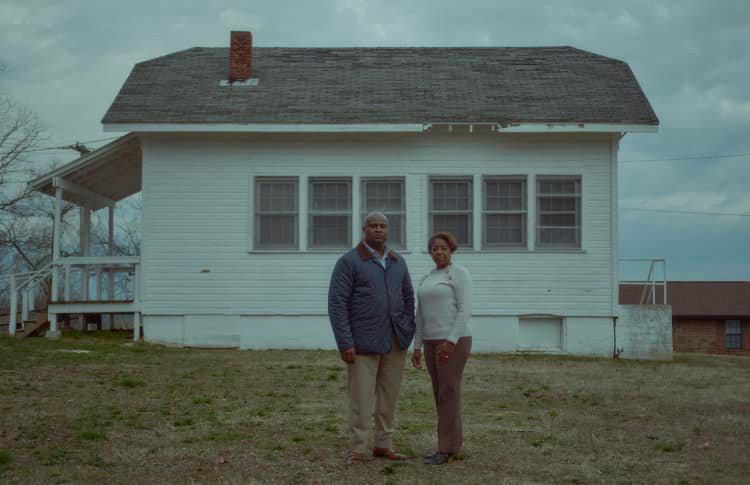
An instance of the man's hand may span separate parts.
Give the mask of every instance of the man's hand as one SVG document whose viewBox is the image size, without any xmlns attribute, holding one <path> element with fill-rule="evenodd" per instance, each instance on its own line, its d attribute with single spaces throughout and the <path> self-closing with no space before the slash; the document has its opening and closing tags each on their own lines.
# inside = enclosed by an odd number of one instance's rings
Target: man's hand
<svg viewBox="0 0 750 485">
<path fill-rule="evenodd" d="M 447 340 L 437 346 L 439 364 L 444 365 L 446 364 L 450 356 L 455 350 L 455 344 Z"/>
<path fill-rule="evenodd" d="M 416 369 L 420 369 L 422 368 L 421 363 L 421 349 L 415 349 L 413 352 L 411 360 L 412 364 L 412 366 Z"/>
<path fill-rule="evenodd" d="M 341 359 L 348 364 L 354 364 L 355 362 L 355 356 L 356 356 L 354 347 L 351 348 L 340 352 L 341 356 Z"/>
</svg>

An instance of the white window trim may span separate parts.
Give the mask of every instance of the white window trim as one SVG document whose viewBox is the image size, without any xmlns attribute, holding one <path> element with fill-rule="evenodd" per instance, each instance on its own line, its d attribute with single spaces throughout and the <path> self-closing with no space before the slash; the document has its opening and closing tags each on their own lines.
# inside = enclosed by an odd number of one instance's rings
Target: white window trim
<svg viewBox="0 0 750 485">
<path fill-rule="evenodd" d="M 253 188 L 252 197 L 252 232 L 251 247 L 256 250 L 261 251 L 299 251 L 300 235 L 299 228 L 300 212 L 300 181 L 298 176 L 274 176 L 256 175 L 251 184 Z M 265 182 L 291 182 L 292 180 L 295 185 L 295 197 L 296 205 L 294 213 L 280 212 L 275 215 L 295 215 L 295 225 L 294 244 L 290 246 L 268 247 L 262 247 L 259 242 L 260 234 L 259 226 L 260 206 L 260 193 L 258 189 L 259 184 Z M 274 215 L 273 213 L 266 213 L 265 215 Z"/>
<path fill-rule="evenodd" d="M 307 212 L 306 217 L 308 222 L 307 233 L 306 237 L 307 241 L 306 250 L 309 252 L 320 252 L 339 251 L 343 249 L 348 249 L 352 247 L 353 235 L 355 225 L 353 220 L 354 210 L 354 194 L 353 185 L 356 177 L 352 176 L 316 176 L 307 177 L 308 194 L 307 203 Z M 314 216 L 324 216 L 327 215 L 347 215 L 349 219 L 348 241 L 345 245 L 337 246 L 324 246 L 314 247 L 312 243 L 313 229 L 312 221 Z M 349 208 L 347 211 L 313 210 L 313 191 L 310 190 L 311 185 L 316 182 L 324 182 L 326 181 L 339 182 L 345 182 L 348 184 Z"/>
<path fill-rule="evenodd" d="M 534 191 L 533 195 L 534 203 L 534 250 L 557 251 L 579 251 L 583 249 L 583 174 L 537 174 L 534 178 Z M 574 180 L 579 182 L 579 190 L 577 194 L 579 201 L 579 207 L 578 222 L 576 226 L 578 243 L 577 245 L 548 244 L 540 244 L 539 239 L 540 227 L 539 222 L 541 219 L 538 201 L 540 196 L 539 190 L 539 182 L 549 180 Z M 559 194 L 561 195 L 570 196 L 570 194 Z M 553 226 L 545 226 L 546 229 Z M 571 226 L 563 226 L 568 229 Z M 561 212 L 554 212 L 557 214 L 563 213 Z M 550 194 L 542 194 L 547 196 Z"/>
<path fill-rule="evenodd" d="M 477 213 L 476 208 L 477 202 L 476 193 L 476 180 L 477 176 L 471 175 L 451 174 L 453 175 L 427 175 L 427 224 L 428 232 L 426 242 L 435 231 L 433 225 L 433 215 L 454 215 L 468 214 L 468 234 L 471 239 L 467 245 L 459 244 L 459 250 L 464 249 L 477 250 L 477 241 L 475 235 L 476 221 Z M 454 211 L 448 210 L 433 211 L 432 207 L 433 201 L 433 181 L 469 182 L 470 186 L 468 192 L 470 198 L 467 210 L 458 210 Z"/>
<path fill-rule="evenodd" d="M 529 203 L 528 176 L 520 174 L 514 174 L 510 175 L 483 175 L 481 179 L 481 215 L 480 219 L 481 223 L 481 250 L 501 250 L 505 249 L 512 250 L 527 250 L 529 237 L 528 222 Z M 523 216 L 522 235 L 523 241 L 518 244 L 489 244 L 487 241 L 487 226 L 485 216 L 490 214 L 520 214 Z M 487 208 L 487 199 L 486 182 L 501 181 L 523 182 L 522 200 L 525 208 L 519 211 L 503 210 L 497 210 L 489 211 Z"/>
<path fill-rule="evenodd" d="M 400 245 L 394 245 L 394 248 L 401 252 L 405 251 L 408 247 L 406 230 L 407 226 L 406 221 L 407 217 L 406 202 L 406 176 L 403 175 L 399 176 L 364 176 L 358 177 L 358 184 L 360 188 L 359 197 L 360 204 L 358 208 L 360 216 L 360 221 L 363 221 L 368 212 L 365 208 L 365 198 L 366 194 L 364 189 L 367 182 L 401 182 L 401 207 L 400 211 L 382 211 L 386 216 L 393 215 L 398 215 L 401 219 L 401 234 L 403 240 Z"/>
</svg>

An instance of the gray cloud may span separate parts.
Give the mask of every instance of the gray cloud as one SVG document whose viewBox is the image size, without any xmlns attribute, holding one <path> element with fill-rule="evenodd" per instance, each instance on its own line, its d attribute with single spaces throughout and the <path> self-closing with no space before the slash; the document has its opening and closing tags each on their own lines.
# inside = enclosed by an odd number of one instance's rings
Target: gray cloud
<svg viewBox="0 0 750 485">
<path fill-rule="evenodd" d="M 0 0 L 0 59 L 9 69 L 0 75 L 0 90 L 36 111 L 54 142 L 69 142 L 104 137 L 99 121 L 135 62 L 195 46 L 227 46 L 229 29 L 252 29 L 257 46 L 511 46 L 570 45 L 629 62 L 662 122 L 659 134 L 630 134 L 621 141 L 621 160 L 750 152 L 750 91 L 746 87 L 750 66 L 745 51 L 750 35 L 750 11 L 745 0 L 708 2 L 697 0 L 606 2 L 592 0 L 547 2 L 482 0 L 469 2 L 381 0 L 321 0 L 314 2 L 185 1 L 181 2 L 113 2 L 77 1 L 52 3 L 40 0 Z M 650 213 L 622 212 L 621 229 L 621 255 L 665 255 L 674 261 L 674 276 L 701 279 L 750 279 L 750 256 L 738 248 L 748 239 L 750 219 Z M 733 159 L 621 165 L 620 172 L 620 199 L 626 205 L 750 213 L 747 185 L 750 181 L 750 157 Z M 72 155 L 59 153 L 62 162 Z"/>
</svg>

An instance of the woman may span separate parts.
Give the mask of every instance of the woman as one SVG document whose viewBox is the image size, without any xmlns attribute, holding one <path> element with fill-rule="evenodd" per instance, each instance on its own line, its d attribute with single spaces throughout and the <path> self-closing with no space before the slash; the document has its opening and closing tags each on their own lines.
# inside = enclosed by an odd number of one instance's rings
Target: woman
<svg viewBox="0 0 750 485">
<path fill-rule="evenodd" d="M 471 350 L 472 340 L 469 320 L 471 313 L 472 279 L 467 269 L 452 262 L 452 256 L 458 247 L 455 237 L 447 232 L 438 232 L 429 239 L 428 249 L 436 267 L 422 280 L 418 289 L 418 305 L 416 319 L 416 330 L 412 363 L 415 368 L 421 368 L 422 345 L 424 345 L 425 362 L 431 378 L 438 417 L 438 452 L 425 458 L 425 464 L 448 464 L 460 451 L 462 444 L 462 428 L 460 408 L 460 393 L 464 367 Z"/>
</svg>

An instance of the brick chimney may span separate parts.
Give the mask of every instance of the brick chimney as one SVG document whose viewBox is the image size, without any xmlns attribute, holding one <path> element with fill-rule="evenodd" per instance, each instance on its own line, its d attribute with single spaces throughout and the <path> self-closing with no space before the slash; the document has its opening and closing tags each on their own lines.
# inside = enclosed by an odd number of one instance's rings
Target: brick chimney
<svg viewBox="0 0 750 485">
<path fill-rule="evenodd" d="M 231 31 L 231 40 L 229 66 L 229 75 L 228 79 L 229 83 L 246 81 L 251 78 L 252 55 L 252 33 L 244 31 Z"/>
</svg>

